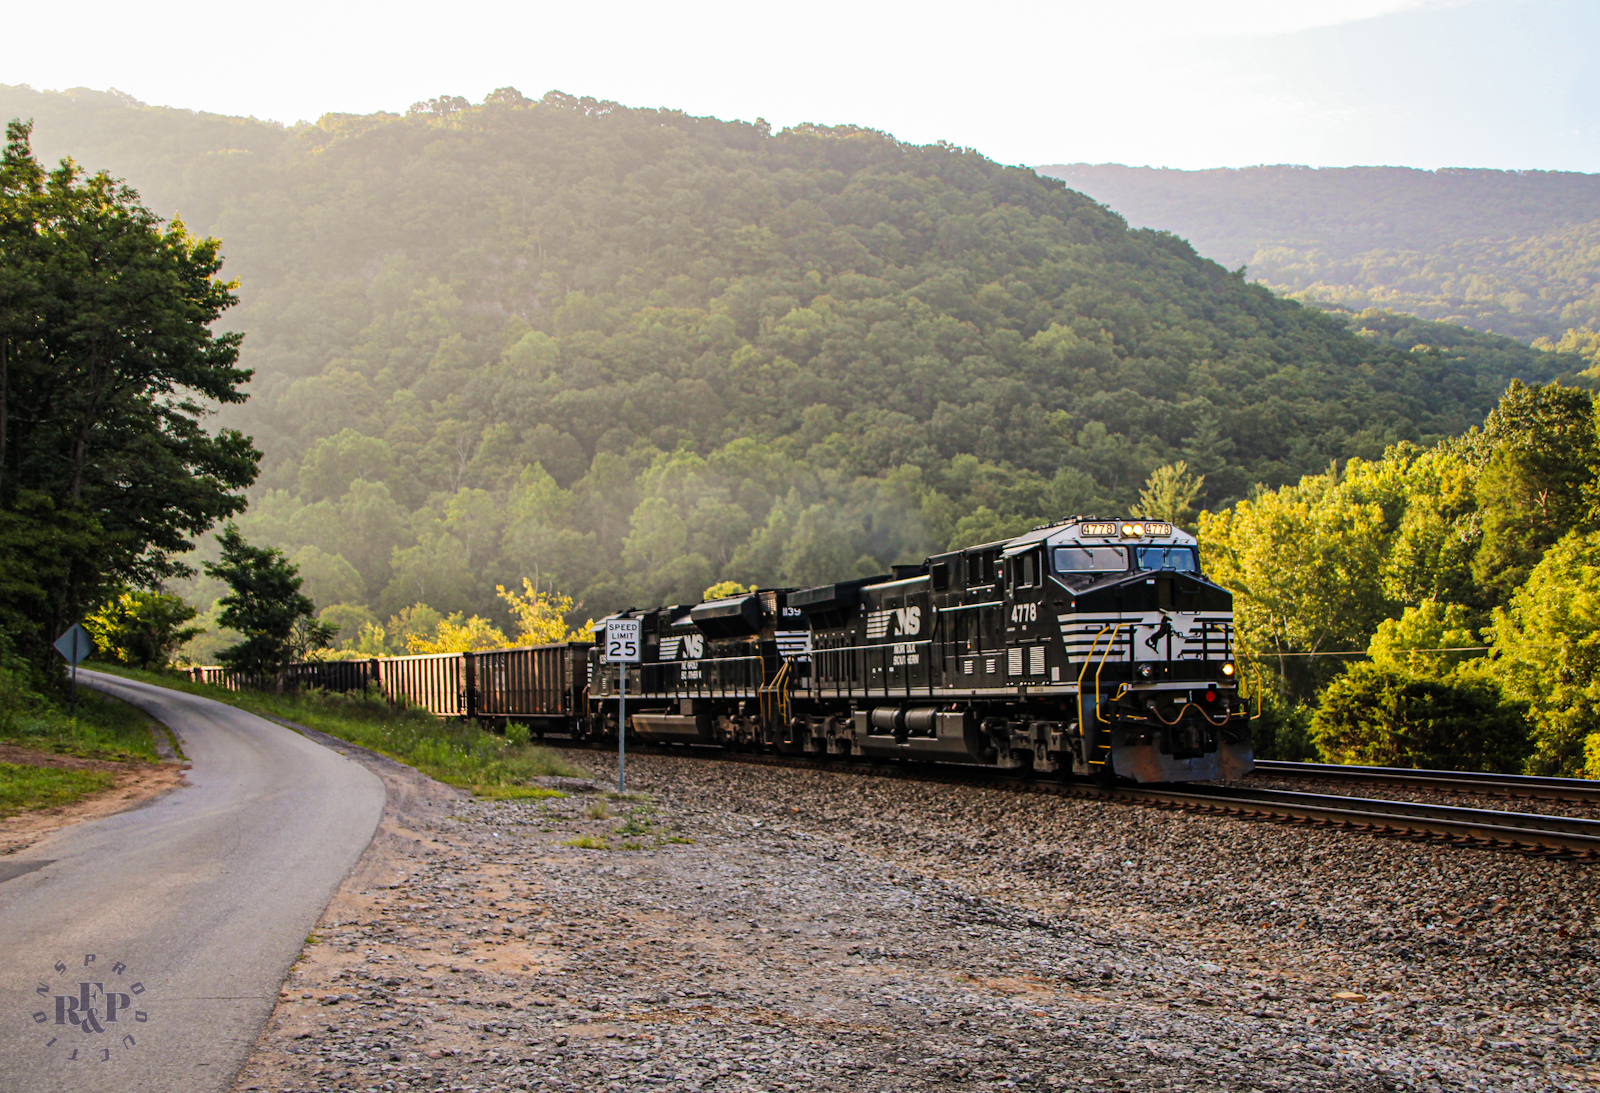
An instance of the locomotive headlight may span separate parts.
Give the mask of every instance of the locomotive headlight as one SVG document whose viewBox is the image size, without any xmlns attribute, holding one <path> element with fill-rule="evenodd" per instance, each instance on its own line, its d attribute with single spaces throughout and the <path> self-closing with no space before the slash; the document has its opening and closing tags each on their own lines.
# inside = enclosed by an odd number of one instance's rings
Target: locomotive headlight
<svg viewBox="0 0 1600 1093">
<path fill-rule="evenodd" d="M 1145 526 L 1141 523 L 1126 523 L 1121 526 L 1121 532 L 1124 537 L 1143 537 L 1145 533 Z"/>
<path fill-rule="evenodd" d="M 1221 671 L 1224 676 L 1231 677 L 1235 674 L 1236 669 L 1234 664 L 1231 662 L 1226 662 L 1221 667 Z"/>
<path fill-rule="evenodd" d="M 1155 672 L 1154 665 L 1147 663 L 1140 665 L 1137 670 L 1139 677 L 1147 681 L 1153 679 Z"/>
</svg>

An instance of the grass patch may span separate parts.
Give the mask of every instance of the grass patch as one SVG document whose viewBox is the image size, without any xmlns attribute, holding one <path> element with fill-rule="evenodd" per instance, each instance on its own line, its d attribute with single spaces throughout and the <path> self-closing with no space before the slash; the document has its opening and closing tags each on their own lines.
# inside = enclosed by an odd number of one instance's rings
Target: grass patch
<svg viewBox="0 0 1600 1093">
<path fill-rule="evenodd" d="M 67 769 L 0 763 L 0 818 L 26 810 L 54 807 L 73 803 L 92 793 L 109 787 L 116 781 L 112 774 L 102 771 Z"/>
<path fill-rule="evenodd" d="M 436 779 L 491 799 L 563 797 L 560 792 L 527 784 L 540 776 L 585 777 L 585 773 L 548 748 L 508 739 L 467 722 L 439 718 L 416 708 L 394 705 L 379 696 L 341 695 L 315 691 L 281 695 L 256 692 L 234 692 L 210 685 L 197 684 L 174 674 L 138 671 L 119 666 L 105 670 L 136 679 L 213 698 L 248 711 L 300 724 L 389 756 Z"/>
<path fill-rule="evenodd" d="M 611 814 L 605 801 L 601 800 L 592 802 L 585 808 L 585 814 L 587 818 L 595 820 L 605 819 L 609 818 Z"/>
<path fill-rule="evenodd" d="M 617 835 L 633 836 L 653 834 L 658 826 L 649 821 L 644 809 L 631 809 L 625 822 L 614 831 Z"/>
<path fill-rule="evenodd" d="M 628 840 L 621 844 L 620 849 L 629 850 L 645 849 L 645 843 L 640 839 L 648 839 L 656 847 L 672 844 L 692 844 L 692 839 L 671 833 L 669 828 L 652 819 L 654 809 L 646 805 L 630 809 L 623 823 L 613 830 L 613 834 L 623 837 Z"/>
<path fill-rule="evenodd" d="M 493 786 L 481 788 L 477 795 L 489 799 L 541 799 L 566 797 L 565 793 L 544 787 L 526 786 Z"/>
<path fill-rule="evenodd" d="M 69 716 L 69 703 L 31 690 L 17 673 L 0 668 L 0 742 L 88 758 L 155 761 L 160 759 L 151 730 L 154 721 L 131 704 L 82 686 L 78 686 L 76 716 Z"/>
<path fill-rule="evenodd" d="M 611 850 L 607 838 L 586 835 L 564 841 L 562 845 L 574 848 L 604 850 Z"/>
</svg>

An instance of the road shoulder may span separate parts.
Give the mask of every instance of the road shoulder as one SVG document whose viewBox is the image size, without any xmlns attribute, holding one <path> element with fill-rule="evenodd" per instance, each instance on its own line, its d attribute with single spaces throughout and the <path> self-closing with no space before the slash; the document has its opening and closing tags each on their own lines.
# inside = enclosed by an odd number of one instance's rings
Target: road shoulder
<svg viewBox="0 0 1600 1093">
<path fill-rule="evenodd" d="M 0 857 L 17 854 L 44 837 L 63 828 L 145 806 L 183 786 L 187 764 L 171 762 L 116 761 L 84 758 L 27 748 L 11 744 L 0 744 L 0 763 L 61 769 L 104 772 L 115 778 L 111 785 L 66 805 L 26 810 L 0 819 Z"/>
</svg>

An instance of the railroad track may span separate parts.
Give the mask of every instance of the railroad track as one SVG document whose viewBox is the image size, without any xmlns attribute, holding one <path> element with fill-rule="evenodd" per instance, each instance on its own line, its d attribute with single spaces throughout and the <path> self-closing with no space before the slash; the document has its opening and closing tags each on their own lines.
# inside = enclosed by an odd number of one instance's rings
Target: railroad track
<svg viewBox="0 0 1600 1093">
<path fill-rule="evenodd" d="M 1600 861 L 1600 820 L 1336 795 L 1191 784 L 1175 787 L 1102 786 L 1089 782 L 1051 780 L 946 764 L 899 762 L 853 762 L 768 754 L 733 753 L 709 748 L 666 747 L 629 744 L 630 753 L 715 759 L 723 762 L 966 784 L 1228 816 L 1243 819 L 1294 823 L 1465 847 L 1515 852 L 1565 860 Z M 604 751 L 610 747 L 579 743 L 576 747 Z"/>
<path fill-rule="evenodd" d="M 1252 819 L 1272 819 L 1479 848 L 1505 850 L 1551 857 L 1600 861 L 1600 820 L 1323 794 L 1188 785 L 1182 789 L 1115 787 L 1100 791 L 1106 795 L 1191 811 L 1218 813 Z"/>
<path fill-rule="evenodd" d="M 1260 760 L 1256 764 L 1257 773 L 1268 776 L 1374 785 L 1392 785 L 1416 788 L 1449 790 L 1472 794 L 1600 803 L 1600 781 L 1571 778 L 1428 770 Z"/>
</svg>

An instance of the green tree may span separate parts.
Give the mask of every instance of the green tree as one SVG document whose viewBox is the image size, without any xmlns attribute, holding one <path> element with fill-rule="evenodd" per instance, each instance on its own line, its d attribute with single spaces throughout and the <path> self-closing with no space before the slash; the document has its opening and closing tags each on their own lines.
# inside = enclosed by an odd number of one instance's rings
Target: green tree
<svg viewBox="0 0 1600 1093">
<path fill-rule="evenodd" d="M 364 633 L 380 628 L 376 616 L 367 608 L 358 604 L 334 603 L 319 609 L 316 620 L 330 627 L 337 636 L 339 648 L 343 650 L 353 650 L 361 648 Z"/>
<path fill-rule="evenodd" d="M 328 644 L 333 627 L 313 625 L 315 604 L 299 591 L 302 581 L 293 565 L 277 549 L 250 546 L 230 522 L 217 537 L 221 552 L 220 561 L 204 565 L 205 573 L 225 583 L 230 591 L 218 601 L 222 609 L 218 622 L 242 634 L 244 640 L 219 652 L 218 660 L 226 668 L 253 676 L 274 675 L 296 658 Z"/>
<path fill-rule="evenodd" d="M 1354 486 L 1366 481 L 1347 472 L 1343 483 L 1336 473 L 1305 477 L 1295 486 L 1261 494 L 1222 513 L 1202 513 L 1200 529 L 1204 563 L 1211 577 L 1235 592 L 1235 617 L 1248 652 L 1275 664 L 1292 702 L 1307 701 L 1342 661 L 1322 655 L 1360 649 L 1392 608 L 1383 586 L 1382 565 L 1389 536 L 1383 505 Z"/>
<path fill-rule="evenodd" d="M 583 637 L 573 639 L 565 617 L 573 611 L 574 603 L 570 596 L 540 591 L 525 577 L 522 592 L 508 591 L 502 586 L 497 586 L 497 595 L 505 604 L 516 625 L 515 643 L 522 645 L 548 644 L 565 640 L 589 640 Z"/>
<path fill-rule="evenodd" d="M 1584 772 L 1586 743 L 1600 733 L 1600 561 L 1600 532 L 1573 532 L 1562 538 L 1534 568 L 1526 583 L 1513 593 L 1508 607 L 1495 611 L 1491 629 L 1495 653 L 1487 668 L 1509 695 L 1529 706 L 1535 749 L 1529 765 L 1537 773 L 1578 776 Z"/>
<path fill-rule="evenodd" d="M 242 403 L 249 372 L 236 368 L 240 335 L 214 332 L 211 325 L 235 300 L 231 284 L 220 280 L 219 242 L 192 237 L 177 220 L 164 227 L 131 190 L 104 174 L 88 176 L 69 159 L 48 173 L 32 155 L 29 125 L 11 122 L 0 164 L 0 605 L 0 619 L 36 659 L 47 655 L 46 640 L 117 585 L 141 587 L 190 572 L 175 556 L 191 548 L 192 538 L 245 506 L 237 491 L 254 480 L 259 452 L 236 430 L 207 433 L 200 424 L 213 403 Z"/>
<path fill-rule="evenodd" d="M 1195 506 L 1204 484 L 1205 477 L 1190 474 L 1187 461 L 1180 460 L 1175 463 L 1164 465 L 1152 471 L 1131 514 L 1143 518 L 1165 521 L 1181 526 L 1192 526 L 1197 513 Z"/>
<path fill-rule="evenodd" d="M 365 436 L 347 427 L 334 436 L 323 438 L 311 447 L 300 466 L 298 477 L 301 495 L 310 501 L 339 498 L 345 495 L 357 479 L 381 481 L 394 474 L 394 463 L 387 444 L 379 438 Z"/>
<path fill-rule="evenodd" d="M 465 617 L 463 613 L 457 612 L 439 621 L 433 637 L 414 635 L 408 637 L 406 651 L 410 653 L 452 653 L 506 648 L 512 643 L 503 632 L 488 620 L 478 616 Z"/>
<path fill-rule="evenodd" d="M 204 628 L 184 626 L 197 616 L 197 611 L 178 596 L 160 592 L 131 590 L 122 593 L 102 605 L 84 619 L 84 626 L 89 632 L 100 654 L 121 663 L 135 665 L 141 668 L 164 667 L 174 652 L 188 641 L 204 632 Z"/>
<path fill-rule="evenodd" d="M 1463 605 L 1428 600 L 1405 608 L 1400 617 L 1382 620 L 1368 646 L 1368 655 L 1372 663 L 1392 673 L 1407 673 L 1430 678 L 1446 678 L 1452 676 L 1460 666 L 1480 661 L 1482 644 L 1472 625 L 1473 613 Z"/>
<path fill-rule="evenodd" d="M 406 652 L 413 639 L 433 640 L 445 616 L 425 603 L 417 602 L 390 616 L 386 625 L 380 629 L 391 644 L 392 651 Z"/>
<path fill-rule="evenodd" d="M 1487 453 L 1475 486 L 1482 517 L 1482 541 L 1473 562 L 1474 577 L 1502 603 L 1523 583 L 1546 549 L 1568 531 L 1585 523 L 1594 499 L 1600 455 L 1591 396 L 1586 391 L 1555 385 L 1529 386 L 1515 380 L 1485 422 L 1477 447 Z"/>
<path fill-rule="evenodd" d="M 1328 762 L 1430 769 L 1509 772 L 1519 771 L 1529 750 L 1525 720 L 1516 708 L 1505 703 L 1493 682 L 1462 678 L 1447 680 L 1423 677 L 1368 662 L 1352 666 L 1325 689 L 1312 722 L 1312 733 L 1323 759 Z"/>
<path fill-rule="evenodd" d="M 360 603 L 364 596 L 364 585 L 358 572 L 342 555 L 331 555 L 315 546 L 306 546 L 295 552 L 290 559 L 301 577 L 306 594 L 320 606 Z"/>
</svg>

